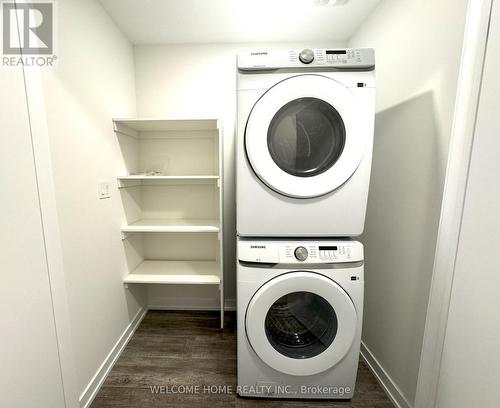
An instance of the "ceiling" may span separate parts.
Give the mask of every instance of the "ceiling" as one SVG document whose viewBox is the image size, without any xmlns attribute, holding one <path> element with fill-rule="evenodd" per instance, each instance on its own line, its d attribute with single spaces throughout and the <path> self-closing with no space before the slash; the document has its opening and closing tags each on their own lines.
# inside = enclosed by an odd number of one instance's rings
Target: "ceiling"
<svg viewBox="0 0 500 408">
<path fill-rule="evenodd" d="M 315 5 L 313 0 L 137 0 L 100 0 L 105 9 L 132 43 L 138 44 L 195 43 L 288 42 L 321 41 L 346 41 L 380 2 L 382 0 L 349 0 L 346 5 L 328 6 Z"/>
</svg>

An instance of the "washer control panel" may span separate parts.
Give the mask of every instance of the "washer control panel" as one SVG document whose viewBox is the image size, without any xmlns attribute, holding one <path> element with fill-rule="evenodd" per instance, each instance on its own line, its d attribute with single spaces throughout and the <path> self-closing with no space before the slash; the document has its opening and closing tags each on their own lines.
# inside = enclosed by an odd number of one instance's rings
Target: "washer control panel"
<svg viewBox="0 0 500 408">
<path fill-rule="evenodd" d="M 239 71 L 273 70 L 287 68 L 333 68 L 341 70 L 356 69 L 374 69 L 375 65 L 375 61 L 374 50 L 369 48 L 356 49 L 352 48 L 344 49 L 299 49 L 279 51 L 261 51 L 239 53 L 237 63 Z"/>
<path fill-rule="evenodd" d="M 359 241 L 343 240 L 277 240 L 272 239 L 266 240 L 256 240 L 240 238 L 238 241 L 238 259 L 241 261 L 257 263 L 266 263 L 307 264 L 334 263 L 357 262 L 363 261 L 363 246 Z"/>
</svg>

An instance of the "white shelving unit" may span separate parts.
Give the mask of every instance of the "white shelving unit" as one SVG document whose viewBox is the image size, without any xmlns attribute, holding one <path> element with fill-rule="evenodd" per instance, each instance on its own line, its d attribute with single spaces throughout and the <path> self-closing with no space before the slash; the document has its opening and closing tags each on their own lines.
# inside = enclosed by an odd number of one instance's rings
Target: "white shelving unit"
<svg viewBox="0 0 500 408">
<path fill-rule="evenodd" d="M 180 120 L 152 119 L 113 119 L 113 126 L 119 141 L 123 159 L 123 174 L 118 174 L 117 179 L 126 219 L 121 229 L 122 239 L 128 239 L 132 236 L 141 243 L 132 250 L 142 258 L 128 273 L 124 280 L 125 285 L 135 284 L 162 285 L 219 285 L 221 328 L 224 320 L 222 229 L 222 140 L 219 121 L 214 119 Z M 179 245 L 181 236 L 183 248 L 177 253 L 171 249 Z M 160 248 L 170 249 L 169 253 L 162 254 Z M 200 234 L 208 238 L 200 241 Z M 148 239 L 152 235 L 156 236 L 155 240 Z M 147 247 L 154 244 L 154 249 Z M 199 259 L 200 255 L 207 259 Z"/>
</svg>

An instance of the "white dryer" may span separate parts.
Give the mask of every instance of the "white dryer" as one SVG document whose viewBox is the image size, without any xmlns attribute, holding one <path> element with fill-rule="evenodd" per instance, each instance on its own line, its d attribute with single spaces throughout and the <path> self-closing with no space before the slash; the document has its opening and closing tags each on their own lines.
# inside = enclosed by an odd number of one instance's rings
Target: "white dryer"
<svg viewBox="0 0 500 408">
<path fill-rule="evenodd" d="M 353 396 L 357 371 L 362 323 L 364 277 L 363 272 L 363 247 L 361 243 L 350 240 L 288 240 L 266 239 L 255 240 L 239 237 L 237 246 L 238 254 L 237 281 L 238 393 L 243 396 L 261 397 L 349 399 Z"/>
<path fill-rule="evenodd" d="M 372 49 L 317 49 L 311 50 L 266 51 L 238 54 L 237 98 L 237 231 L 240 236 L 356 236 L 362 233 L 364 226 L 372 153 L 375 89 L 374 68 L 374 53 Z"/>
</svg>

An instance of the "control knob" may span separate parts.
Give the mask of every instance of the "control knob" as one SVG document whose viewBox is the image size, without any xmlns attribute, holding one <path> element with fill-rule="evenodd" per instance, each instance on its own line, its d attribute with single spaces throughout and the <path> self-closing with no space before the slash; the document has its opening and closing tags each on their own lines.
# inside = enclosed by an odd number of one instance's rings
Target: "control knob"
<svg viewBox="0 0 500 408">
<path fill-rule="evenodd" d="M 314 52 L 310 49 L 305 49 L 299 54 L 299 58 L 302 63 L 306 64 L 310 64 L 314 59 Z"/>
<path fill-rule="evenodd" d="M 306 248 L 301 246 L 300 246 L 295 249 L 294 254 L 297 260 L 301 261 L 305 261 L 306 260 L 308 256 L 308 252 Z"/>
</svg>

